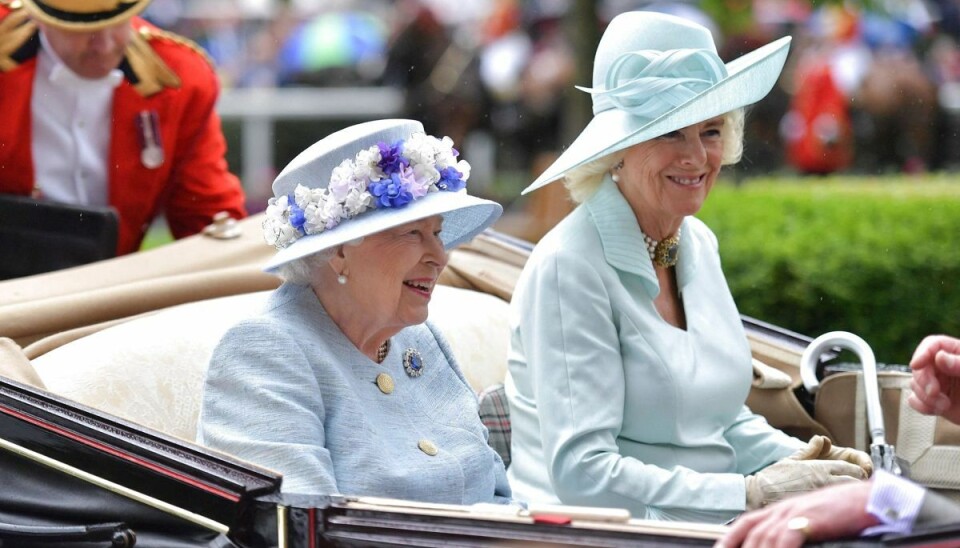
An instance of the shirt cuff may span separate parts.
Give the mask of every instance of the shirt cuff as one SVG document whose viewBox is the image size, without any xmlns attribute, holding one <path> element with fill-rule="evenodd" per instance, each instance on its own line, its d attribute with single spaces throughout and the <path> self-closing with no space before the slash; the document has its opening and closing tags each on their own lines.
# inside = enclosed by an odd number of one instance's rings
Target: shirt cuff
<svg viewBox="0 0 960 548">
<path fill-rule="evenodd" d="M 872 478 L 872 487 L 866 510 L 880 521 L 880 523 L 863 531 L 862 536 L 890 533 L 905 534 L 910 533 L 917 517 L 926 492 L 924 488 L 910 481 L 882 470 L 877 470 Z"/>
</svg>

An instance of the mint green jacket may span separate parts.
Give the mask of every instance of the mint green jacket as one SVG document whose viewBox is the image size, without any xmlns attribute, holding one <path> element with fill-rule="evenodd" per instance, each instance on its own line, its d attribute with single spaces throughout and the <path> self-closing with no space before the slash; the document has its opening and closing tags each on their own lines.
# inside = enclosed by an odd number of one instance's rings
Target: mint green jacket
<svg viewBox="0 0 960 548">
<path fill-rule="evenodd" d="M 685 331 L 666 323 L 652 303 L 660 288 L 633 211 L 608 177 L 594 196 L 580 206 L 540 241 L 527 263 L 514 294 L 511 315 L 512 338 L 507 385 L 512 425 L 512 462 L 507 475 L 516 498 L 526 501 L 627 508 L 636 518 L 720 522 L 727 521 L 745 510 L 745 477 L 806 445 L 774 428 L 744 405 L 752 379 L 751 353 L 739 316 L 721 269 L 716 237 L 703 223 L 692 217 L 684 219 L 676 274 L 688 325 Z"/>
</svg>

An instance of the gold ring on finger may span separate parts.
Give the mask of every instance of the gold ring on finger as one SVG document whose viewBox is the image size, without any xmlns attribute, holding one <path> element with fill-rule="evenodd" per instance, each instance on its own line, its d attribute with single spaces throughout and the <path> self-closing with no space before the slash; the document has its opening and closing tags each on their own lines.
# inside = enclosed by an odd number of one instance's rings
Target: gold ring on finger
<svg viewBox="0 0 960 548">
<path fill-rule="evenodd" d="M 802 516 L 798 516 L 790 519 L 787 523 L 787 530 L 796 531 L 803 535 L 805 538 L 809 538 L 811 534 L 810 520 L 806 517 Z"/>
</svg>

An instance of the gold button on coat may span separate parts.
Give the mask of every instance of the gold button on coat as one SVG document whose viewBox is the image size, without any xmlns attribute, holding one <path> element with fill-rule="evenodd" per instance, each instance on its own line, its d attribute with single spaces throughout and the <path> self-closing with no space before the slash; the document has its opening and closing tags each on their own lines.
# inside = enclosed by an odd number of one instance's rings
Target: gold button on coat
<svg viewBox="0 0 960 548">
<path fill-rule="evenodd" d="M 418 443 L 419 449 L 429 456 L 433 456 L 437 455 L 439 450 L 435 444 L 429 440 L 425 439 L 421 439 Z"/>
<path fill-rule="evenodd" d="M 389 394 L 393 392 L 394 388 L 394 381 L 390 375 L 386 373 L 380 373 L 376 378 L 376 383 L 381 392 L 385 394 Z"/>
</svg>

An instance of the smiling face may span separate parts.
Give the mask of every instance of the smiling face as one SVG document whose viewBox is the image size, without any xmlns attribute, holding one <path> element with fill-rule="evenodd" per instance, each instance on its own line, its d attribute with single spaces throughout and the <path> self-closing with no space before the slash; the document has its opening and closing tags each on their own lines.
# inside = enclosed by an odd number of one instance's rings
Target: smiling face
<svg viewBox="0 0 960 548">
<path fill-rule="evenodd" d="M 723 161 L 723 134 L 725 121 L 723 117 L 717 117 L 664 135 L 630 147 L 623 158 L 623 166 L 618 172 L 620 181 L 618 185 L 622 194 L 631 206 L 645 232 L 655 239 L 661 239 L 675 232 L 685 216 L 692 215 L 699 211 L 717 178 Z"/>
<path fill-rule="evenodd" d="M 341 273 L 347 276 L 347 284 L 331 289 L 347 292 L 343 295 L 352 305 L 352 314 L 371 327 L 395 332 L 405 327 L 422 323 L 427 319 L 428 307 L 432 292 L 441 271 L 446 265 L 448 256 L 439 237 L 442 226 L 442 217 L 438 215 L 391 228 L 366 237 L 358 246 L 343 245 Z"/>
<path fill-rule="evenodd" d="M 88 79 L 98 79 L 107 76 L 111 70 L 118 68 L 124 56 L 125 51 L 132 38 L 132 24 L 129 20 L 95 31 L 71 31 L 40 23 L 40 27 L 51 47 L 64 64 L 80 77 Z"/>
</svg>

